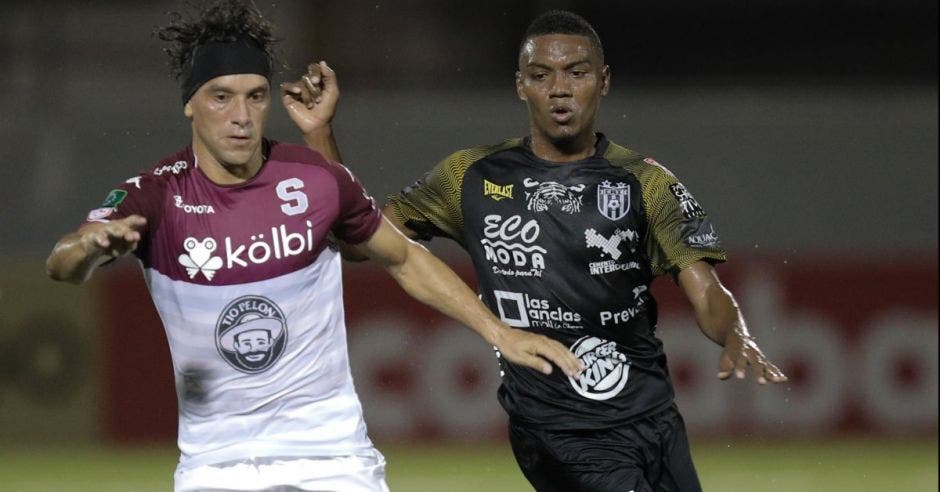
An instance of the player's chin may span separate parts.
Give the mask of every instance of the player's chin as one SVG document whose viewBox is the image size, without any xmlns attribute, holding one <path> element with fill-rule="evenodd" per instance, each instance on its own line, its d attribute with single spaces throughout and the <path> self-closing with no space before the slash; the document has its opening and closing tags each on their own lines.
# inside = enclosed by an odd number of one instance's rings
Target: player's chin
<svg viewBox="0 0 940 492">
<path fill-rule="evenodd" d="M 231 147 L 225 152 L 227 162 L 238 165 L 243 165 L 248 163 L 255 154 L 258 146 L 234 146 L 236 147 Z"/>
<path fill-rule="evenodd" d="M 563 127 L 555 128 L 553 132 L 549 132 L 549 138 L 555 146 L 567 146 L 575 141 L 579 134 L 576 128 L 565 126 Z"/>
</svg>

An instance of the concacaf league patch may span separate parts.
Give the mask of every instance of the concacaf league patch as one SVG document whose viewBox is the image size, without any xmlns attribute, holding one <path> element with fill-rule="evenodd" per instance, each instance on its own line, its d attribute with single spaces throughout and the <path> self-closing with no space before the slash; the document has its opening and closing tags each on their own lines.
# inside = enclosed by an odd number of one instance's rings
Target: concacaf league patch
<svg viewBox="0 0 940 492">
<path fill-rule="evenodd" d="M 120 204 L 125 199 L 127 195 L 127 191 L 119 189 L 112 189 L 106 197 L 104 201 L 99 208 L 113 208 Z"/>
<path fill-rule="evenodd" d="M 225 307 L 219 317 L 216 326 L 216 345 L 221 356 L 234 368 L 242 372 L 252 374 L 266 371 L 278 361 L 283 353 L 288 339 L 288 334 L 285 317 L 281 309 L 271 300 L 261 296 L 247 295 L 234 300 Z"/>
</svg>

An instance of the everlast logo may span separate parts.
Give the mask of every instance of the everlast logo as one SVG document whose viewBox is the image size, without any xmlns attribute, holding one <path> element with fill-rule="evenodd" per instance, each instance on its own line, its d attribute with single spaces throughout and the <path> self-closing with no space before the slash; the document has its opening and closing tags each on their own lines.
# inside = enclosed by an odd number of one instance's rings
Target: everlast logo
<svg viewBox="0 0 940 492">
<path fill-rule="evenodd" d="M 505 185 L 498 185 L 489 181 L 484 179 L 483 181 L 484 191 L 484 195 L 496 201 L 506 198 L 512 199 L 513 184 Z"/>
</svg>

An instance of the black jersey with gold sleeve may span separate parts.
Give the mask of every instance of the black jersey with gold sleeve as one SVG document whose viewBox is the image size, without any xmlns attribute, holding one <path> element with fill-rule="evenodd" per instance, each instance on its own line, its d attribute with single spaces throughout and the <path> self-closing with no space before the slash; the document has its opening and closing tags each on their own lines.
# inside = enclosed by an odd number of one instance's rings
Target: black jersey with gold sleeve
<svg viewBox="0 0 940 492">
<path fill-rule="evenodd" d="M 674 396 L 661 343 L 655 335 L 658 308 L 648 288 L 655 275 L 674 274 L 697 261 L 722 262 L 726 257 L 713 226 L 702 207 L 672 173 L 652 159 L 612 143 L 599 133 L 594 156 L 572 163 L 552 163 L 534 156 L 526 139 L 512 139 L 496 145 L 459 151 L 447 157 L 417 182 L 388 200 L 395 217 L 424 239 L 440 236 L 452 238 L 464 247 L 472 257 L 482 301 L 508 325 L 555 338 L 577 354 L 587 368 L 579 379 L 569 378 L 557 369 L 549 376 L 500 358 L 503 380 L 498 399 L 515 423 L 561 429 L 587 429 L 613 426 L 670 406 Z"/>
</svg>

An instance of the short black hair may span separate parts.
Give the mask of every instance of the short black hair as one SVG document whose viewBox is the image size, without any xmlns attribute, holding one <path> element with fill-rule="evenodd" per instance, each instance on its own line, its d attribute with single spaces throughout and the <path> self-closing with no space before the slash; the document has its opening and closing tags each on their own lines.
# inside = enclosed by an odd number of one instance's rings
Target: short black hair
<svg viewBox="0 0 940 492">
<path fill-rule="evenodd" d="M 588 21 L 579 15 L 566 10 L 551 10 L 541 14 L 530 23 L 520 44 L 520 56 L 523 51 L 528 40 L 533 37 L 551 34 L 562 34 L 577 35 L 587 37 L 591 44 L 597 51 L 602 61 L 604 60 L 604 50 L 598 34 Z"/>
<path fill-rule="evenodd" d="M 246 40 L 255 44 L 267 54 L 272 68 L 276 66 L 278 58 L 273 46 L 278 40 L 274 35 L 274 26 L 260 12 L 251 0 L 215 0 L 210 3 L 204 2 L 200 5 L 190 2 L 186 4 L 191 11 L 188 16 L 178 12 L 169 12 L 170 23 L 154 32 L 155 36 L 169 44 L 163 51 L 169 56 L 171 72 L 174 77 L 179 77 L 183 72 L 196 47 L 209 42 L 233 42 L 239 40 Z"/>
</svg>

